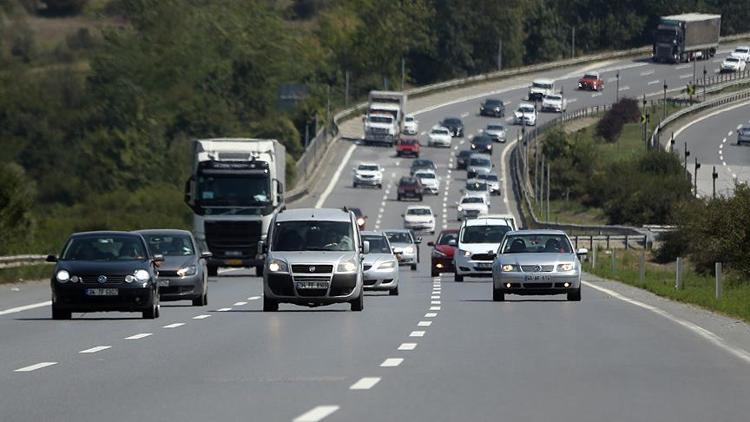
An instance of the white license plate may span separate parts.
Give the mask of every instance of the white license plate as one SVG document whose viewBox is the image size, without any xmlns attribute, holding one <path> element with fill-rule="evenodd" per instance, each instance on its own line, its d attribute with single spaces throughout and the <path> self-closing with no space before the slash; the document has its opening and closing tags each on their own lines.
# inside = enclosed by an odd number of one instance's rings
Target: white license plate
<svg viewBox="0 0 750 422">
<path fill-rule="evenodd" d="M 170 283 L 170 280 L 166 279 L 160 279 L 159 282 L 159 286 L 162 287 L 168 287 Z"/>
<path fill-rule="evenodd" d="M 301 281 L 296 283 L 296 287 L 299 289 L 327 289 L 329 286 L 329 282 L 325 281 Z"/>
<path fill-rule="evenodd" d="M 492 263 L 479 263 L 475 265 L 477 266 L 475 267 L 482 269 L 491 269 L 492 267 Z"/>
<path fill-rule="evenodd" d="M 114 288 L 89 288 L 91 289 L 86 289 L 86 295 L 89 296 L 117 296 L 118 294 L 118 289 Z"/>
<path fill-rule="evenodd" d="M 525 275 L 524 277 L 524 281 L 547 281 L 552 279 L 552 277 L 548 275 L 545 275 L 533 274 L 531 275 Z"/>
</svg>

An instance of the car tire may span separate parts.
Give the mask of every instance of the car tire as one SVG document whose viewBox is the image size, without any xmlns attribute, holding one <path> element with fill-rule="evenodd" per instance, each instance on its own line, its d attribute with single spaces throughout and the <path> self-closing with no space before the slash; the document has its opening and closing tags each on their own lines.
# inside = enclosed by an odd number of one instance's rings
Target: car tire
<svg viewBox="0 0 750 422">
<path fill-rule="evenodd" d="M 505 295 L 503 291 L 502 290 L 493 288 L 493 301 L 497 302 L 504 301 L 505 301 Z"/>
<path fill-rule="evenodd" d="M 419 195 L 418 198 L 418 199 L 420 202 L 423 201 L 423 195 Z"/>
<path fill-rule="evenodd" d="M 53 305 L 52 306 L 52 319 L 55 320 L 70 320 L 72 317 L 72 312 L 70 311 L 66 311 L 58 309 Z"/>
<path fill-rule="evenodd" d="M 457 273 L 455 273 L 454 276 L 454 281 L 457 282 L 463 282 L 464 280 L 464 276 Z"/>
<path fill-rule="evenodd" d="M 350 302 L 351 306 L 351 311 L 356 312 L 360 312 L 363 310 L 364 306 L 364 297 L 363 290 L 358 297 L 354 299 Z"/>
<path fill-rule="evenodd" d="M 417 269 L 417 264 L 410 264 L 410 267 L 411 271 L 416 271 Z"/>
<path fill-rule="evenodd" d="M 277 301 L 270 299 L 265 296 L 263 298 L 263 312 L 277 312 L 279 307 L 279 303 Z"/>
<path fill-rule="evenodd" d="M 256 277 L 263 277 L 264 269 L 264 265 L 262 264 L 260 265 L 255 266 L 255 271 Z"/>
<path fill-rule="evenodd" d="M 440 276 L 440 272 L 435 270 L 434 268 L 431 272 L 431 277 L 436 277 Z"/>
<path fill-rule="evenodd" d="M 153 302 L 150 308 L 142 312 L 142 318 L 145 319 L 154 319 L 158 318 L 159 314 L 158 303 L 158 299 L 155 297 Z"/>
<path fill-rule="evenodd" d="M 392 296 L 398 296 L 399 294 L 399 290 L 398 285 L 396 288 L 389 290 L 389 295 Z"/>
<path fill-rule="evenodd" d="M 581 291 L 580 286 L 579 288 L 574 290 L 568 291 L 567 296 L 567 300 L 570 301 L 580 301 L 581 299 Z"/>
<path fill-rule="evenodd" d="M 401 201 L 402 200 L 402 196 L 401 195 L 397 195 L 397 201 Z"/>
<path fill-rule="evenodd" d="M 211 276 L 217 276 L 218 274 L 218 267 L 209 265 L 210 266 L 207 266 L 208 275 Z"/>
<path fill-rule="evenodd" d="M 379 184 L 377 185 L 378 189 L 382 189 L 383 188 L 382 184 Z"/>
<path fill-rule="evenodd" d="M 192 300 L 192 306 L 206 306 L 207 304 L 207 292 L 203 292 L 205 293 L 199 297 Z"/>
<path fill-rule="evenodd" d="M 358 186 L 358 185 L 355 181 L 353 184 L 353 188 L 357 188 Z"/>
</svg>

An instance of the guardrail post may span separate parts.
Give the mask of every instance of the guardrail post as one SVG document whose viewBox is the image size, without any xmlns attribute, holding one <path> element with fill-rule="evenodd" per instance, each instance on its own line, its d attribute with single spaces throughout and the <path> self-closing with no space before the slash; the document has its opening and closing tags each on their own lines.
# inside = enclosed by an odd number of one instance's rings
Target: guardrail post
<svg viewBox="0 0 750 422">
<path fill-rule="evenodd" d="M 594 246 L 592 246 L 592 268 L 595 269 L 596 267 L 597 254 L 597 250 L 598 248 Z"/>
<path fill-rule="evenodd" d="M 680 290 L 681 290 L 683 286 L 682 273 L 682 269 L 683 263 L 682 258 L 678 257 L 676 261 L 676 270 L 675 289 Z"/>
<path fill-rule="evenodd" d="M 589 237 L 590 249 L 594 249 L 593 235 L 590 235 Z"/>
<path fill-rule="evenodd" d="M 577 251 L 578 248 L 578 235 L 576 235 L 575 238 L 575 247 Z"/>
<path fill-rule="evenodd" d="M 645 250 L 644 248 L 641 252 L 639 259 L 639 278 L 641 282 L 645 282 Z"/>
<path fill-rule="evenodd" d="M 610 235 L 606 235 L 606 249 L 609 250 L 610 248 Z"/>
<path fill-rule="evenodd" d="M 628 241 L 629 239 L 627 233 L 625 236 L 625 249 L 628 250 L 629 248 L 629 241 Z"/>
<path fill-rule="evenodd" d="M 722 295 L 722 262 L 715 262 L 715 297 L 718 301 Z"/>
<path fill-rule="evenodd" d="M 611 249 L 611 272 L 614 274 L 616 271 L 616 251 L 613 249 Z"/>
</svg>

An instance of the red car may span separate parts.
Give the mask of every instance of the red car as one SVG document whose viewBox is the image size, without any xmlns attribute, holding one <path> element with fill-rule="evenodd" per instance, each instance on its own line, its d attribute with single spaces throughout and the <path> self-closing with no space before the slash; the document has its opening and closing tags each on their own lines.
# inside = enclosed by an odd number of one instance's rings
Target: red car
<svg viewBox="0 0 750 422">
<path fill-rule="evenodd" d="M 419 158 L 421 146 L 419 140 L 415 138 L 403 138 L 396 144 L 396 151 L 397 157 L 408 156 L 412 156 L 416 158 Z"/>
<path fill-rule="evenodd" d="M 604 88 L 604 81 L 600 78 L 599 73 L 595 72 L 587 72 L 578 82 L 578 88 L 583 90 L 596 91 L 602 91 Z"/>
<path fill-rule="evenodd" d="M 441 231 L 436 242 L 429 242 L 428 245 L 433 247 L 433 250 L 431 254 L 431 273 L 432 277 L 438 276 L 443 272 L 454 272 L 455 270 L 453 259 L 456 248 L 458 233 L 458 229 L 450 229 Z"/>
</svg>

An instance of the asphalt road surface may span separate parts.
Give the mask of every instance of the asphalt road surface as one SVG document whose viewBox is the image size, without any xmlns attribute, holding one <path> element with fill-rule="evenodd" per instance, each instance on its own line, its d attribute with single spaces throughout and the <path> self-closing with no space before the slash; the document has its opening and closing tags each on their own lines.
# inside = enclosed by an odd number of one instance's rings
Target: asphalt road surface
<svg viewBox="0 0 750 422">
<path fill-rule="evenodd" d="M 400 296 L 375 293 L 366 295 L 364 313 L 349 312 L 347 304 L 312 309 L 282 304 L 279 313 L 261 313 L 262 281 L 243 270 L 227 271 L 210 281 L 208 307 L 190 307 L 187 302 L 164 303 L 160 320 L 141 320 L 138 314 L 76 314 L 73 321 L 50 321 L 49 288 L 43 282 L 21 286 L 21 292 L 0 292 L 0 421 L 130 421 L 134 420 L 183 421 L 461 421 L 746 421 L 750 411 L 747 388 L 750 380 L 750 360 L 729 351 L 718 342 L 665 316 L 586 285 L 581 302 L 566 302 L 564 296 L 536 297 L 510 296 L 506 303 L 492 303 L 489 280 L 473 279 L 456 284 L 448 273 L 433 279 L 429 274 L 429 248 L 423 244 L 418 272 L 402 268 Z M 368 229 L 401 228 L 403 210 L 410 203 L 396 201 L 395 181 L 408 171 L 410 159 L 397 159 L 389 148 L 354 146 L 347 161 L 342 159 L 340 177 L 320 181 L 322 187 L 333 181 L 332 188 L 299 202 L 303 205 L 358 206 L 368 215 Z M 467 139 L 454 139 L 452 148 L 423 148 L 423 157 L 435 160 L 442 183 L 440 194 L 424 198 L 439 216 L 438 228 L 457 227 L 455 206 L 466 172 L 455 170 L 454 153 L 468 145 L 468 137 L 494 119 L 477 117 L 479 97 L 418 113 L 422 132 L 449 114 L 465 118 Z M 660 90 L 663 77 L 676 83 L 693 68 L 624 61 L 610 66 L 602 75 L 609 81 L 619 66 L 621 95 Z M 387 169 L 383 190 L 351 188 L 351 167 L 358 161 L 376 161 Z M 572 109 L 606 101 L 593 93 L 573 90 L 577 73 L 562 82 Z M 521 99 L 526 88 L 516 88 L 492 95 L 511 102 L 508 115 Z M 505 195 L 493 198 L 491 212 L 510 212 L 512 204 Z M 499 173 L 505 169 L 502 159 L 505 146 L 497 145 L 492 157 Z M 609 82 L 603 95 L 613 96 L 614 83 Z M 425 233 L 424 244 L 435 237 Z M 564 69 L 548 75 L 565 75 Z M 540 121 L 553 117 L 542 113 Z"/>
</svg>

